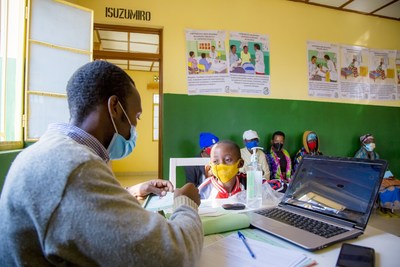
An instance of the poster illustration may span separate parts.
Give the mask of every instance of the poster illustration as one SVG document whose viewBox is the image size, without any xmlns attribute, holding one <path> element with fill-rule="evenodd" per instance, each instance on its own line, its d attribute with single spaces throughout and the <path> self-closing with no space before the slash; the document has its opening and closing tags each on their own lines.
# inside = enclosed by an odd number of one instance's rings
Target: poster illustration
<svg viewBox="0 0 400 267">
<path fill-rule="evenodd" d="M 186 30 L 186 50 L 187 60 L 186 64 L 187 68 L 188 94 L 209 94 L 218 93 L 220 94 L 226 92 L 227 84 L 229 84 L 229 78 L 225 44 L 226 35 L 224 31 L 208 31 Z"/>
<path fill-rule="evenodd" d="M 397 50 L 383 50 L 371 49 L 358 46 L 339 45 L 314 41 L 307 41 L 308 82 L 309 86 L 307 94 L 311 97 L 317 97 L 375 101 L 394 101 L 399 99 L 400 90 L 397 82 L 400 66 L 400 59 L 396 59 Z"/>
<path fill-rule="evenodd" d="M 308 80 L 309 82 L 308 95 L 314 97 L 339 98 L 338 67 L 339 45 L 312 41 L 307 41 Z"/>
<path fill-rule="evenodd" d="M 396 65 L 395 67 L 396 54 L 396 50 L 376 50 L 370 49 L 369 75 L 370 89 L 370 99 L 377 100 L 396 100 L 397 96 L 395 80 L 395 73 Z"/>
<path fill-rule="evenodd" d="M 400 97 L 400 51 L 399 49 L 396 53 L 396 62 L 395 60 L 396 66 L 396 70 L 397 84 L 396 82 L 397 86 L 397 98 L 399 101 Z"/>
<path fill-rule="evenodd" d="M 370 94 L 369 91 L 369 79 L 368 75 L 369 61 L 369 50 L 365 48 L 357 46 L 340 46 L 340 98 L 357 99 L 368 99 Z"/>
<path fill-rule="evenodd" d="M 229 69 L 231 82 L 230 89 L 233 92 L 237 92 L 241 94 L 247 94 L 270 95 L 270 61 L 269 38 L 266 34 L 258 34 L 239 32 L 231 32 L 229 39 Z"/>
</svg>

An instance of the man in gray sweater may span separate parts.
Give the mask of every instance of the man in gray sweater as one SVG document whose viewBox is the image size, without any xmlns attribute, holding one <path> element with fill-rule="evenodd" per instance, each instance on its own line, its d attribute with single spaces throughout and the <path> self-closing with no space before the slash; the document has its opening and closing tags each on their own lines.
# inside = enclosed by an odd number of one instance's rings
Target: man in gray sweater
<svg viewBox="0 0 400 267">
<path fill-rule="evenodd" d="M 162 196 L 168 191 L 173 191 L 172 183 L 164 180 L 154 180 L 126 189 L 122 188 L 107 164 L 110 159 L 121 158 L 131 153 L 136 143 L 136 125 L 142 111 L 140 97 L 133 81 L 122 69 L 104 61 L 95 61 L 85 65 L 76 71 L 68 82 L 67 89 L 68 101 L 71 119 L 69 124 L 51 124 L 40 140 L 20 153 L 13 163 L 7 176 L 0 200 L 0 266 L 195 266 L 200 258 L 203 244 L 203 230 L 197 210 L 200 202 L 198 191 L 191 183 L 174 190 L 174 212 L 168 221 L 157 213 L 149 212 L 143 209 L 137 200 L 152 192 Z"/>
</svg>

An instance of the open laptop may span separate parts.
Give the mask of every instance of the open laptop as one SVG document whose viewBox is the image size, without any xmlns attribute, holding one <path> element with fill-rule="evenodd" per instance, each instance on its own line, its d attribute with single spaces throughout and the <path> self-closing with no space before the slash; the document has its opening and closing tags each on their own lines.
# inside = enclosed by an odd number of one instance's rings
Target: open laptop
<svg viewBox="0 0 400 267">
<path fill-rule="evenodd" d="M 370 160 L 350 158 L 338 158 L 322 156 L 305 156 L 300 163 L 292 180 L 282 200 L 277 208 L 261 209 L 248 212 L 252 226 L 286 240 L 308 250 L 317 250 L 337 242 L 357 237 L 364 232 L 376 199 L 388 163 L 383 160 Z"/>
</svg>

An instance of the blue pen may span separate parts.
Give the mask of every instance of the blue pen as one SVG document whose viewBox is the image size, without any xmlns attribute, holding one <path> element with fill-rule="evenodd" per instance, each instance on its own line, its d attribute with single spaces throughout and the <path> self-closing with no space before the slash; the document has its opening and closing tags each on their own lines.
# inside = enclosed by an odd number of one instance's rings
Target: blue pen
<svg viewBox="0 0 400 267">
<path fill-rule="evenodd" d="M 251 257 L 255 259 L 256 257 L 255 255 L 249 246 L 246 240 L 246 237 L 239 231 L 238 230 L 238 235 L 239 237 L 243 242 L 249 252 L 251 256 Z"/>
</svg>

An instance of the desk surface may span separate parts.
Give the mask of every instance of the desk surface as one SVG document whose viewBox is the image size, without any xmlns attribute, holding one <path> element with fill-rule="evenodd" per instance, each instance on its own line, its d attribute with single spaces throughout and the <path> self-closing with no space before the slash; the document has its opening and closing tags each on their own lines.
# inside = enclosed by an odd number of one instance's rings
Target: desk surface
<svg viewBox="0 0 400 267">
<path fill-rule="evenodd" d="M 400 266 L 400 237 L 384 232 L 371 226 L 367 226 L 365 233 L 357 238 L 348 240 L 343 242 L 364 246 L 375 248 L 375 258 L 376 256 L 375 265 L 377 267 L 391 267 Z M 255 231 L 256 234 L 267 238 L 269 243 L 278 245 L 287 249 L 301 252 L 305 254 L 309 257 L 317 261 L 318 266 L 334 266 L 336 262 L 341 247 L 341 243 L 335 244 L 327 248 L 313 252 L 308 251 L 298 247 L 288 242 L 275 237 L 271 235 L 255 229 L 251 229 L 251 231 Z M 207 246 L 224 237 L 223 235 L 218 234 L 216 235 L 210 235 L 205 237 L 204 242 L 204 246 Z M 266 259 L 266 267 L 268 264 L 268 260 Z"/>
</svg>

